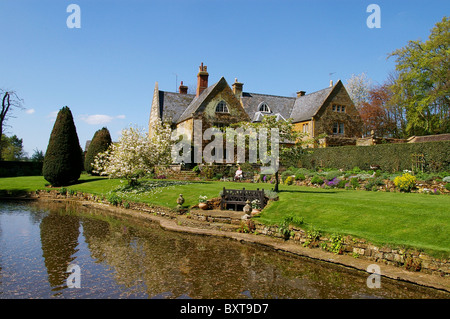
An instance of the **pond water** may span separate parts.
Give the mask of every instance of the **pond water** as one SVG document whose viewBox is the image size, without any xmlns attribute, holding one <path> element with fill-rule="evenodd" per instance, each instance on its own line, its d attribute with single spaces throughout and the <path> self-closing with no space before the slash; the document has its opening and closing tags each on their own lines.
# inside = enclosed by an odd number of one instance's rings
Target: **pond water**
<svg viewBox="0 0 450 319">
<path fill-rule="evenodd" d="M 368 274 L 325 263 L 271 250 L 257 245 L 244 244 L 231 240 L 165 231 L 153 223 L 126 219 L 74 203 L 10 202 L 0 202 L 0 298 L 206 298 L 210 299 L 241 298 L 397 298 L 449 298 L 449 293 L 382 278 L 380 289 L 368 288 L 366 282 Z M 79 266 L 77 274 L 67 272 L 69 264 Z M 78 284 L 79 288 L 70 288 L 70 284 Z M 69 276 L 74 277 L 76 281 L 67 281 Z"/>
</svg>

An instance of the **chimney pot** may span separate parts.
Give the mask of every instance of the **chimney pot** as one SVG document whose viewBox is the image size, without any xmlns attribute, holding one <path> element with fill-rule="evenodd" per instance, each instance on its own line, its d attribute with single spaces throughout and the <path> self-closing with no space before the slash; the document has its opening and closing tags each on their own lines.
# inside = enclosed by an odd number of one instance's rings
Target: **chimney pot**
<svg viewBox="0 0 450 319">
<path fill-rule="evenodd" d="M 232 86 L 233 92 L 238 99 L 240 99 L 241 96 L 243 91 L 243 83 L 238 82 L 237 78 L 235 78 L 235 81 Z"/>
<path fill-rule="evenodd" d="M 330 80 L 330 87 L 333 87 L 333 80 Z"/>
<path fill-rule="evenodd" d="M 207 66 L 205 65 L 204 67 L 203 62 L 202 62 L 199 68 L 199 72 L 197 76 L 197 89 L 196 96 L 198 97 L 208 86 L 208 77 L 209 75 L 207 71 Z"/>
<path fill-rule="evenodd" d="M 182 94 L 187 94 L 188 88 L 187 86 L 183 85 L 183 81 L 181 81 L 181 83 L 179 87 L 179 93 Z"/>
<path fill-rule="evenodd" d="M 300 97 L 305 95 L 306 93 L 306 91 L 298 91 L 297 93 L 297 97 Z"/>
</svg>

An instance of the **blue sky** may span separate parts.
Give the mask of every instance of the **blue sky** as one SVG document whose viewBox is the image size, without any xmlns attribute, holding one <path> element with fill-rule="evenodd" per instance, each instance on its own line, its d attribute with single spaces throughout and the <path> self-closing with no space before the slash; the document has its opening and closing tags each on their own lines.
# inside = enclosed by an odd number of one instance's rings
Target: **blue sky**
<svg viewBox="0 0 450 319">
<path fill-rule="evenodd" d="M 244 83 L 244 91 L 286 96 L 291 96 L 300 90 L 311 92 L 327 87 L 330 79 L 346 81 L 353 74 L 365 73 L 376 83 L 382 83 L 390 71 L 394 69 L 394 59 L 386 59 L 389 53 L 406 45 L 409 40 L 426 40 L 432 27 L 445 16 L 450 14 L 450 2 L 445 0 L 412 1 L 316 0 L 305 1 L 271 0 L 93 0 L 0 0 L 0 88 L 15 90 L 24 101 L 25 110 L 16 110 L 8 123 L 7 135 L 15 134 L 22 138 L 25 150 L 31 156 L 35 148 L 45 151 L 57 111 L 66 105 L 72 110 L 81 146 L 100 128 L 107 126 L 116 141 L 122 128 L 134 125 L 147 128 L 154 85 L 158 80 L 160 90 L 175 91 L 180 81 L 192 87 L 196 85 L 196 77 L 201 61 L 208 66 L 209 83 L 213 84 L 223 75 L 231 86 L 235 78 Z M 68 4 L 78 4 L 81 9 L 81 29 L 69 29 L 66 24 Z M 373 2 L 381 7 L 381 29 L 367 28 L 367 6 Z"/>
</svg>

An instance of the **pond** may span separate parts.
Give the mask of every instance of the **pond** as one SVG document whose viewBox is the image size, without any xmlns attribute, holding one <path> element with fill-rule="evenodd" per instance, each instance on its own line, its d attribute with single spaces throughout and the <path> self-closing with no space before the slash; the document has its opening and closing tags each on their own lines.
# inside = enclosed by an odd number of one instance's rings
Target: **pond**
<svg viewBox="0 0 450 319">
<path fill-rule="evenodd" d="M 284 298 L 450 298 L 447 293 L 385 278 L 381 278 L 381 287 L 377 289 L 367 287 L 367 273 L 280 252 L 252 244 L 243 244 L 232 240 L 166 231 L 154 223 L 127 219 L 104 211 L 85 207 L 77 203 L 25 202 L 0 202 L 0 298 L 190 298 L 201 299 Z M 67 272 L 69 265 L 78 267 L 74 273 Z"/>
</svg>

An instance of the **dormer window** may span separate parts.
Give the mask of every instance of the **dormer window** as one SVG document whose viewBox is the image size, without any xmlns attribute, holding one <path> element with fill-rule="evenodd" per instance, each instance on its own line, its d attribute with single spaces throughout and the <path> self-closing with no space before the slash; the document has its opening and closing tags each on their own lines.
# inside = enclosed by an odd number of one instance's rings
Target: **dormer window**
<svg viewBox="0 0 450 319">
<path fill-rule="evenodd" d="M 229 113 L 228 107 L 227 106 L 225 102 L 226 101 L 221 101 L 216 105 L 216 109 L 215 112 L 218 113 Z"/>
<path fill-rule="evenodd" d="M 259 104 L 258 109 L 259 112 L 267 113 L 271 113 L 271 111 L 268 105 L 264 102 L 263 102 Z"/>
</svg>

